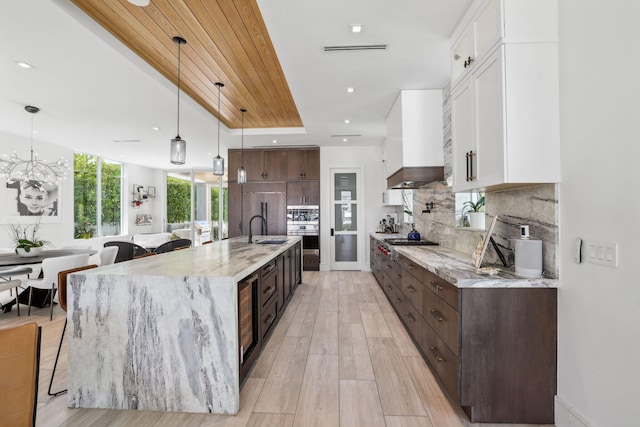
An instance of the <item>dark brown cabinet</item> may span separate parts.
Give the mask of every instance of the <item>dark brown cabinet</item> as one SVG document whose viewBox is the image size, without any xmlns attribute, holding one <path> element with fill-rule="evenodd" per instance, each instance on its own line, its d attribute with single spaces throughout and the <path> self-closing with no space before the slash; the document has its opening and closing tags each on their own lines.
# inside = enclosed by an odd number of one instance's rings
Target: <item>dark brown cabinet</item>
<svg viewBox="0 0 640 427">
<path fill-rule="evenodd" d="M 319 149 L 301 149 L 297 150 L 287 150 L 287 180 L 320 180 L 320 153 Z"/>
<path fill-rule="evenodd" d="M 320 202 L 320 181 L 287 181 L 287 205 L 314 205 L 318 206 Z"/>
<path fill-rule="evenodd" d="M 374 275 L 430 367 L 453 399 L 457 401 L 473 423 L 515 423 L 552 424 L 554 419 L 554 396 L 556 392 L 556 374 L 557 290 L 553 288 L 458 288 L 400 254 L 395 261 L 378 251 L 376 239 L 371 238 L 370 245 L 371 264 Z"/>
<path fill-rule="evenodd" d="M 237 182 L 237 169 L 243 165 L 247 172 L 247 182 L 261 182 L 265 181 L 272 182 L 285 181 L 287 176 L 287 152 L 284 150 L 262 150 L 248 149 L 243 152 L 240 150 L 229 150 L 229 182 Z"/>
</svg>

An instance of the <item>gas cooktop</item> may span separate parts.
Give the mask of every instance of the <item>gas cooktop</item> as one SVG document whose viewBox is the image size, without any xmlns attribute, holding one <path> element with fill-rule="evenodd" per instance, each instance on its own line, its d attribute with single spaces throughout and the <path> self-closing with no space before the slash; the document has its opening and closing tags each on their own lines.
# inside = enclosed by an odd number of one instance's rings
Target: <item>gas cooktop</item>
<svg viewBox="0 0 640 427">
<path fill-rule="evenodd" d="M 405 238 L 387 238 L 383 240 L 390 245 L 400 245 L 404 246 L 413 245 L 419 246 L 420 245 L 440 245 L 437 243 L 432 241 L 424 240 L 412 240 Z"/>
</svg>

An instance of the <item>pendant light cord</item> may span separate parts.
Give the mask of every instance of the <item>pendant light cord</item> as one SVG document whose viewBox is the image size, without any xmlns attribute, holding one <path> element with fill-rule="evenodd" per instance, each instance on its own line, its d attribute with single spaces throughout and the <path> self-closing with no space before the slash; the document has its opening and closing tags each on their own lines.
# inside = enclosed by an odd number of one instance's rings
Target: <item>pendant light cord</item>
<svg viewBox="0 0 640 427">
<path fill-rule="evenodd" d="M 240 109 L 240 110 L 242 114 L 242 119 L 241 138 L 241 148 L 242 146 L 241 153 L 241 167 L 244 168 L 244 154 L 243 150 L 244 146 L 243 142 L 244 140 L 244 114 L 246 111 L 246 109 Z"/>
<path fill-rule="evenodd" d="M 177 96 L 177 134 L 179 137 L 180 117 L 179 111 L 180 109 L 180 83 L 181 61 L 181 41 L 178 41 L 178 49 L 179 47 L 178 56 L 178 82 L 177 87 L 178 91 Z"/>
<path fill-rule="evenodd" d="M 220 154 L 220 127 L 221 113 L 220 109 L 221 101 L 220 103 L 221 92 L 221 88 L 222 86 L 223 88 L 224 84 L 219 82 L 215 84 L 218 88 L 218 130 L 217 134 L 218 142 L 218 157 Z"/>
</svg>

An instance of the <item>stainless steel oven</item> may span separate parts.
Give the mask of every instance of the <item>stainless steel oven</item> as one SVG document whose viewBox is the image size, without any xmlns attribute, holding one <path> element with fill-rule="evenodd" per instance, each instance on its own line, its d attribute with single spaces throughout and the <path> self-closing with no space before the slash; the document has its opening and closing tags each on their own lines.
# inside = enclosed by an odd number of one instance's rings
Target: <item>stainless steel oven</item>
<svg viewBox="0 0 640 427">
<path fill-rule="evenodd" d="M 302 236 L 303 244 L 303 268 L 306 270 L 319 270 L 320 257 L 319 250 L 319 206 L 313 205 L 291 205 L 287 207 L 287 235 Z"/>
</svg>

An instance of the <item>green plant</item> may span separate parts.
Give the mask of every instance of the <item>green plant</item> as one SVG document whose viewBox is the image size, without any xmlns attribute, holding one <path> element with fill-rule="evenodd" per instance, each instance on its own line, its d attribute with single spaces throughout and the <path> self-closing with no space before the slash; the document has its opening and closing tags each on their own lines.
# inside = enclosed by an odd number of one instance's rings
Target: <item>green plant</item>
<svg viewBox="0 0 640 427">
<path fill-rule="evenodd" d="M 401 194 L 403 202 L 403 212 L 408 215 L 410 216 L 412 215 L 413 199 L 409 200 L 409 195 L 404 191 L 406 190 L 401 190 Z M 412 193 L 411 196 L 412 198 Z"/>
<path fill-rule="evenodd" d="M 481 195 L 476 202 L 470 201 L 465 202 L 463 205 L 463 216 L 468 213 L 471 212 L 481 212 L 481 210 L 485 205 L 485 197 Z"/>
<path fill-rule="evenodd" d="M 24 225 L 18 224 L 10 224 L 10 228 L 11 230 L 10 235 L 16 247 L 15 252 L 18 253 L 18 249 L 24 249 L 24 251 L 28 253 L 33 248 L 38 248 L 48 244 L 48 241 L 42 240 L 38 237 L 38 232 L 40 227 L 40 223 L 39 221 L 33 224 Z"/>
<path fill-rule="evenodd" d="M 75 238 L 89 238 L 94 234 L 95 228 L 88 219 L 81 216 L 78 223 L 75 226 Z"/>
</svg>

